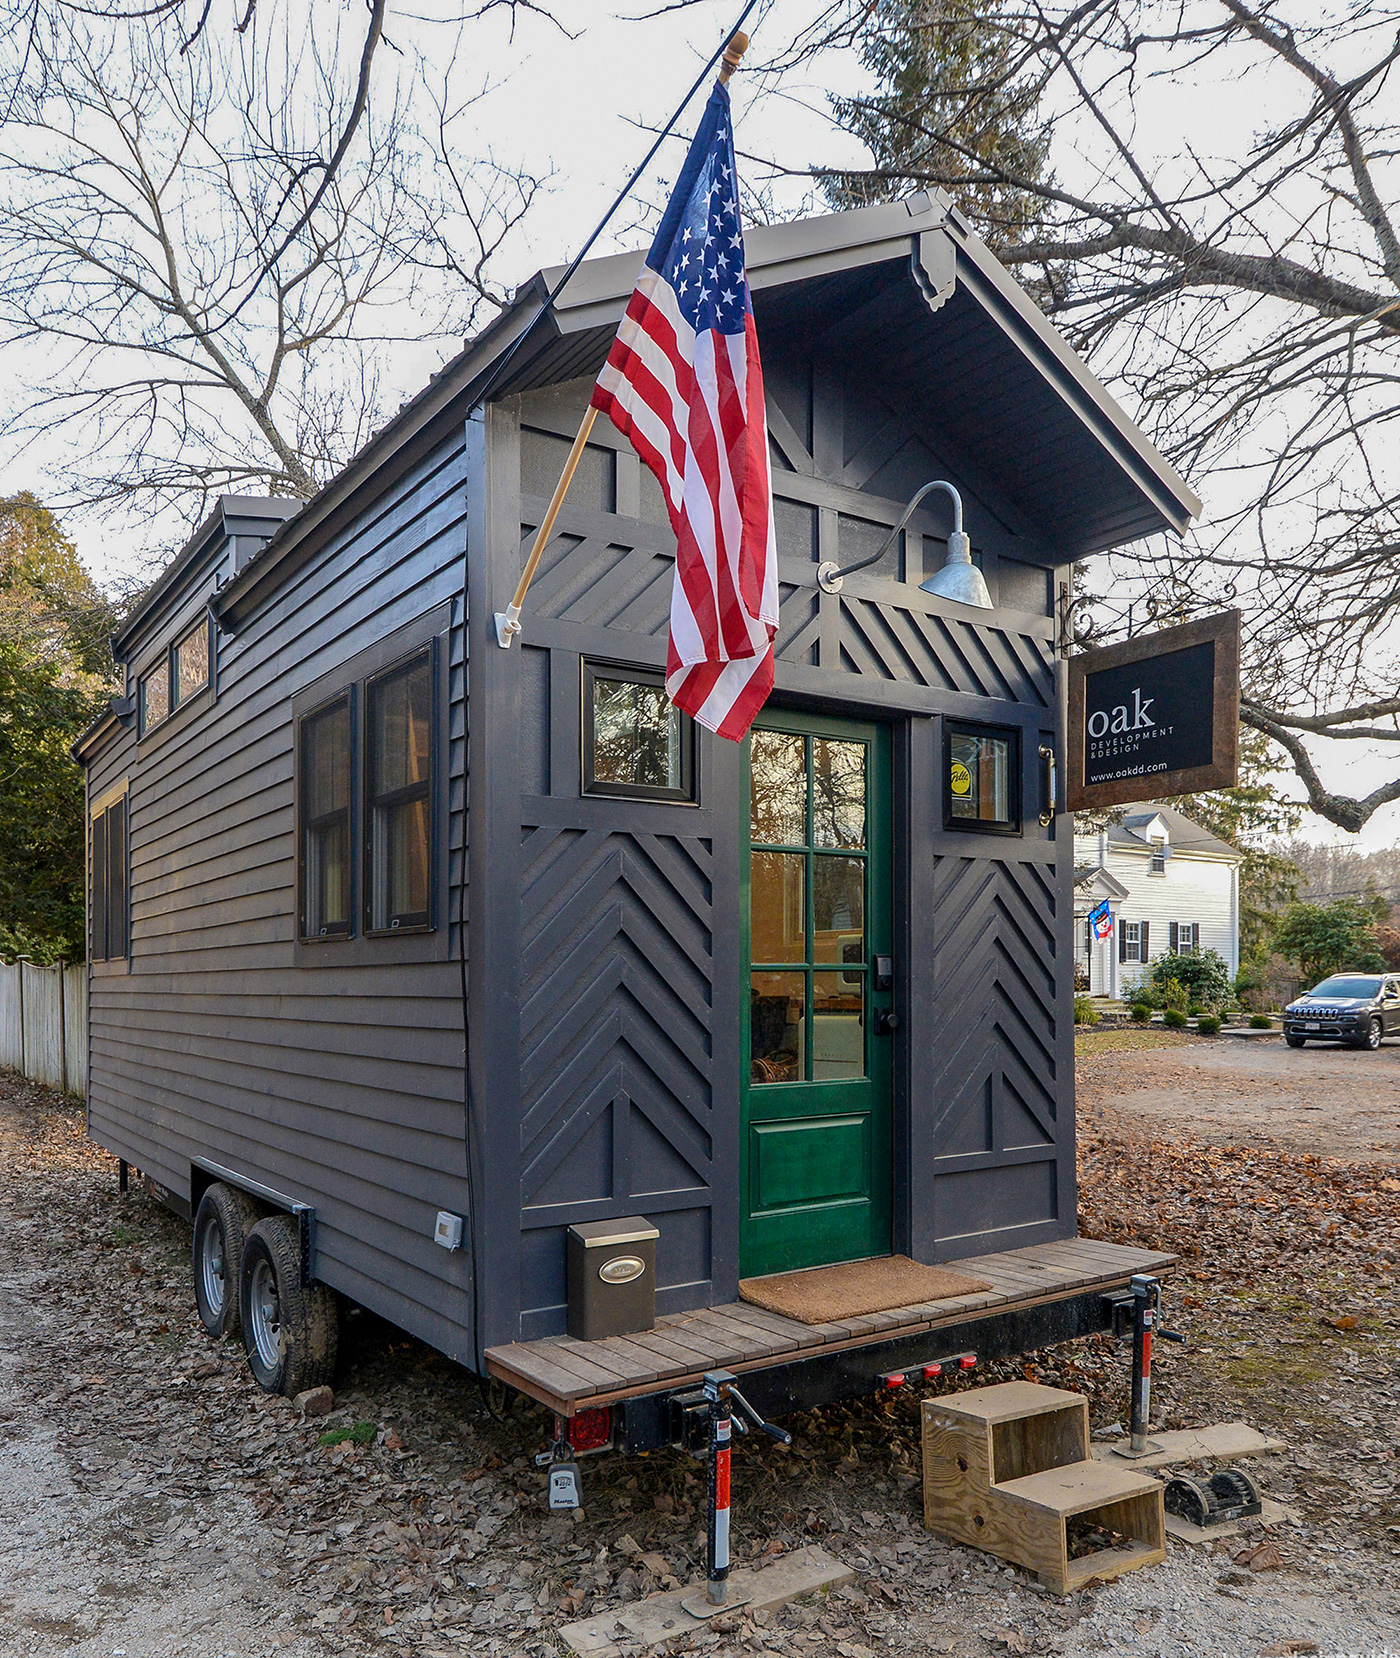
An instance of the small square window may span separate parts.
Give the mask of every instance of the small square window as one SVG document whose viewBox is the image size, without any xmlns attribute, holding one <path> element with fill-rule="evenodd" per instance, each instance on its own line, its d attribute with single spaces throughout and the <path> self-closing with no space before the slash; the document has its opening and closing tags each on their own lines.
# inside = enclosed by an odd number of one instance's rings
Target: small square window
<svg viewBox="0 0 1400 1658">
<path fill-rule="evenodd" d="M 175 703 L 182 703 L 209 682 L 209 627 L 207 619 L 202 619 L 177 644 L 174 651 L 175 671 Z"/>
<path fill-rule="evenodd" d="M 1019 733 L 1012 729 L 975 726 L 948 721 L 945 725 L 945 777 L 947 786 L 945 828 L 996 833 L 1019 833 L 1021 829 L 1019 791 L 1020 752 Z"/>
<path fill-rule="evenodd" d="M 583 789 L 590 794 L 678 801 L 694 801 L 694 723 L 668 701 L 662 674 L 585 663 L 583 705 Z"/>
<path fill-rule="evenodd" d="M 142 734 L 166 718 L 171 710 L 169 659 L 165 656 L 158 665 L 142 678 L 139 689 L 140 715 L 140 730 Z"/>
</svg>

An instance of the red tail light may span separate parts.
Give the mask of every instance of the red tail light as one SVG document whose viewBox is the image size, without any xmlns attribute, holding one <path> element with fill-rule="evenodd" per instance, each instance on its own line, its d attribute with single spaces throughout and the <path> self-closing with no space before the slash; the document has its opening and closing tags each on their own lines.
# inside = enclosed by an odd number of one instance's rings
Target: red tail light
<svg viewBox="0 0 1400 1658">
<path fill-rule="evenodd" d="M 960 1370 L 969 1370 L 975 1368 L 977 1364 L 977 1360 L 975 1355 L 967 1354 L 959 1357 L 958 1362 Z"/>
<path fill-rule="evenodd" d="M 609 1445 L 613 1436 L 611 1407 L 595 1407 L 582 1410 L 569 1419 L 566 1432 L 569 1444 L 576 1453 L 595 1450 Z"/>
<path fill-rule="evenodd" d="M 896 1372 L 884 1376 L 884 1383 L 887 1389 L 895 1390 L 905 1385 L 907 1378 L 905 1374 Z"/>
<path fill-rule="evenodd" d="M 936 1362 L 923 1366 L 923 1376 L 925 1380 L 931 1380 L 936 1379 L 943 1374 L 943 1366 L 941 1362 Z"/>
</svg>

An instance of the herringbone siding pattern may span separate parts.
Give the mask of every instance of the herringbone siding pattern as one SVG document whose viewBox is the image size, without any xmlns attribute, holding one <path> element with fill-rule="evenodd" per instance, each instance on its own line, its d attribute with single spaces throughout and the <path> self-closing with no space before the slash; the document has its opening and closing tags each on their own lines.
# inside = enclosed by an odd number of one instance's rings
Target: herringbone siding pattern
<svg viewBox="0 0 1400 1658">
<path fill-rule="evenodd" d="M 930 910 L 936 930 L 939 972 L 932 1014 L 931 1051 L 936 1057 L 936 1144 L 938 1160 L 966 1158 L 1043 1146 L 1052 1153 L 1056 1135 L 1056 952 L 1055 897 L 1042 866 L 981 858 L 944 857 L 938 861 Z"/>
<path fill-rule="evenodd" d="M 526 825 L 522 834 L 522 1196 L 525 1207 L 635 1198 L 658 1192 L 709 1187 L 711 1076 L 709 1013 L 711 964 L 711 844 L 706 838 Z"/>
</svg>

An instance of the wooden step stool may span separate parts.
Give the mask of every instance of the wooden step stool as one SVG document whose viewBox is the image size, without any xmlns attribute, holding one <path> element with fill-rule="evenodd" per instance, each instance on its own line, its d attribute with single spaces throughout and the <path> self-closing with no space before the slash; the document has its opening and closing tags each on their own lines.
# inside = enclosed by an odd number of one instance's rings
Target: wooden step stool
<svg viewBox="0 0 1400 1658">
<path fill-rule="evenodd" d="M 1093 1579 L 1106 1579 L 1165 1560 L 1163 1486 L 1150 1475 L 1089 1458 L 1088 1401 L 1076 1393 L 1015 1381 L 924 1402 L 922 1415 L 925 1524 L 929 1530 L 990 1552 L 1034 1572 L 1045 1586 L 1062 1595 Z M 1127 1544 L 1070 1559 L 1067 1522 L 1075 1516 L 1132 1539 Z"/>
</svg>

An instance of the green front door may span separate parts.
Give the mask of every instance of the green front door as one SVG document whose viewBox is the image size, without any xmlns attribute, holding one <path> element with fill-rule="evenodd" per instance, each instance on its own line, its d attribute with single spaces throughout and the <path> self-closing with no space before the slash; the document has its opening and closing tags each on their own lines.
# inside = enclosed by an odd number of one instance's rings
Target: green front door
<svg viewBox="0 0 1400 1658">
<path fill-rule="evenodd" d="M 740 1275 L 753 1276 L 890 1253 L 892 1037 L 879 1015 L 889 1007 L 890 897 L 889 850 L 890 765 L 888 729 L 872 724 L 769 713 L 744 742 L 749 791 L 741 902 L 749 993 L 743 1004 Z"/>
</svg>

